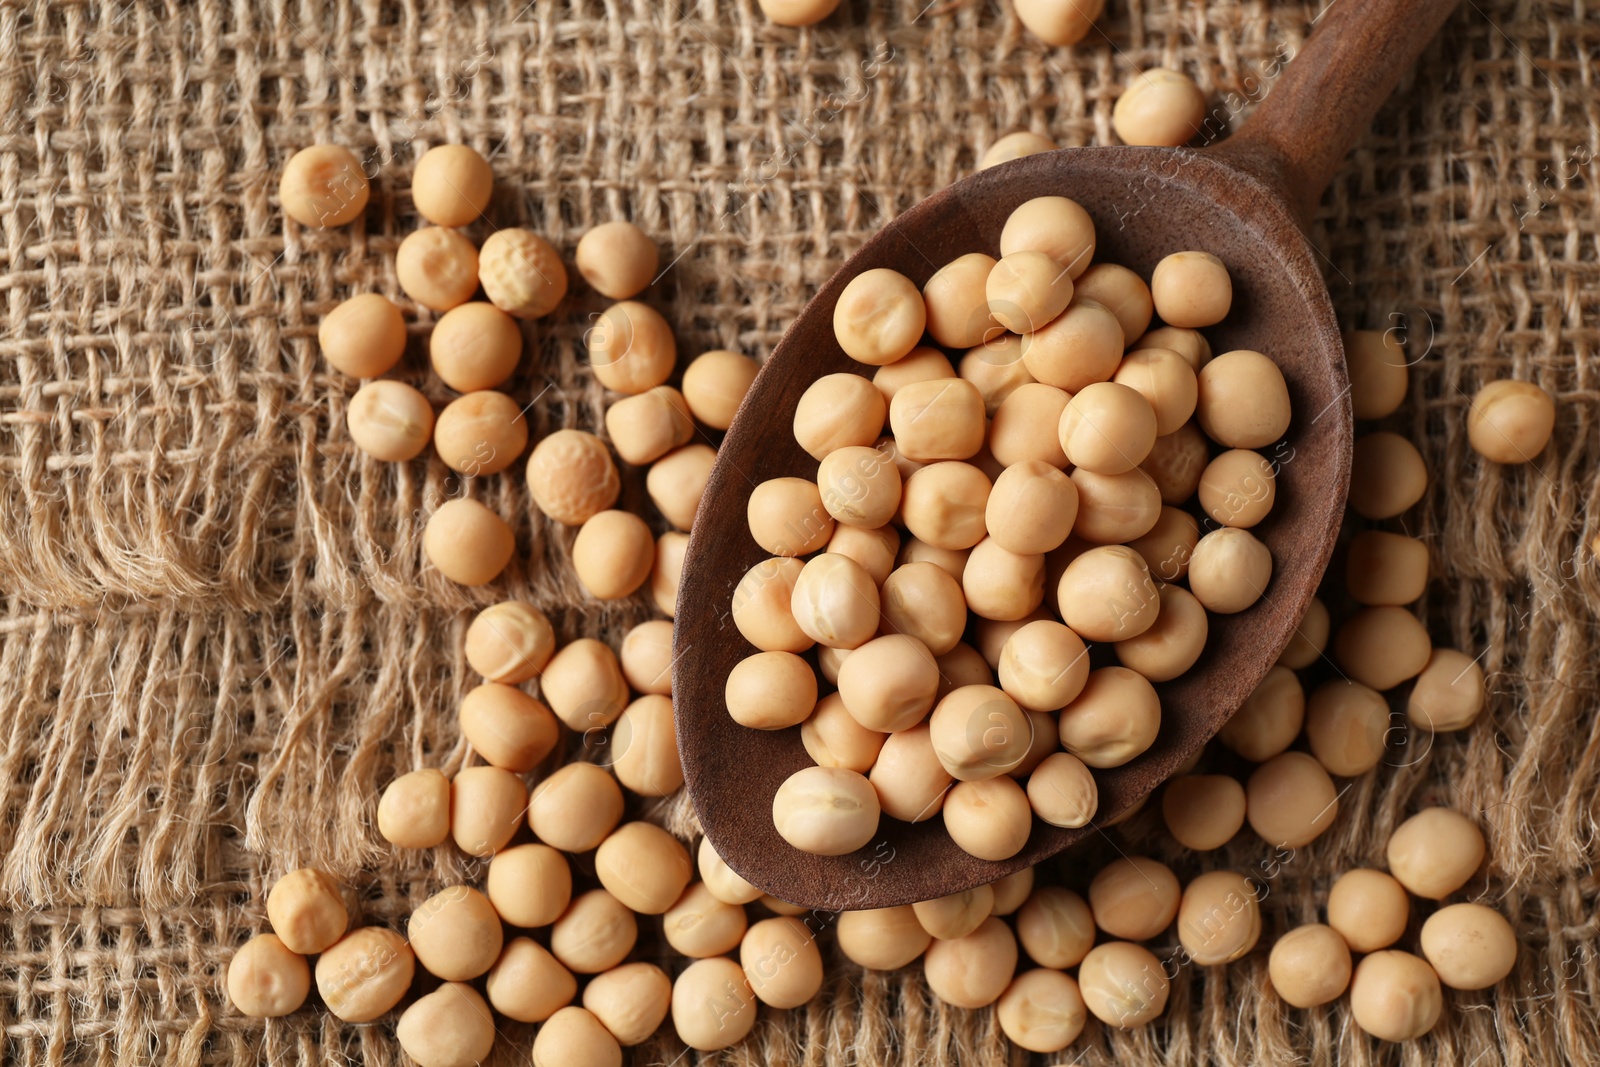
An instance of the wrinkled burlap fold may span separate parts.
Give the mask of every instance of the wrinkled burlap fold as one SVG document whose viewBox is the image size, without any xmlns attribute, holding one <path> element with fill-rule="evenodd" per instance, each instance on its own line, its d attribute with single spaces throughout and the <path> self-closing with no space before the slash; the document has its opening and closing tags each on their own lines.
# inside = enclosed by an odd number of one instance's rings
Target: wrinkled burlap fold
<svg viewBox="0 0 1600 1067">
<path fill-rule="evenodd" d="M 819 30 L 771 27 L 750 0 L 489 0 L 469 6 L 200 3 L 0 3 L 0 597 L 0 1062 L 26 1064 L 398 1062 L 392 1024 L 344 1026 L 317 1008 L 266 1025 L 233 1012 L 220 988 L 231 949 L 264 925 L 264 888 L 287 868 L 315 863 L 341 874 L 366 921 L 397 923 L 441 885 L 482 872 L 450 849 L 396 855 L 372 829 L 376 793 L 397 770 L 462 764 L 454 707 L 474 681 L 460 649 L 470 610 L 511 593 L 547 608 L 564 636 L 619 634 L 650 612 L 643 598 L 603 610 L 580 594 L 567 563 L 572 534 L 533 514 L 519 472 L 462 483 L 435 458 L 393 467 L 355 452 L 343 426 L 354 384 L 329 370 L 314 342 L 318 318 L 354 291 L 397 292 L 393 251 L 417 222 L 407 190 L 412 163 L 427 145 L 464 140 L 492 157 L 498 179 L 492 222 L 535 228 L 567 252 L 592 223 L 628 216 L 657 238 L 670 268 L 647 298 L 672 319 L 684 356 L 718 346 L 764 355 L 816 286 L 884 220 L 967 172 L 996 135 L 1027 127 L 1071 145 L 1108 142 L 1116 89 L 1135 69 L 1181 65 L 1221 104 L 1308 32 L 1315 4 L 1119 0 L 1081 48 L 1044 49 L 995 1 L 851 0 Z M 1182 968 L 1161 1022 L 1128 1034 L 1095 1026 L 1055 1063 L 1597 1063 L 1595 661 L 1597 412 L 1600 333 L 1600 11 L 1586 0 L 1471 0 L 1334 180 L 1318 221 L 1330 288 L 1345 325 L 1409 329 L 1415 389 L 1389 425 L 1419 444 L 1434 473 L 1425 501 L 1397 527 L 1427 539 L 1434 578 L 1420 610 L 1437 641 L 1480 653 L 1493 690 L 1484 719 L 1460 736 L 1397 735 L 1387 763 L 1351 784 L 1333 832 L 1277 861 L 1247 832 L 1220 855 L 1184 854 L 1147 811 L 1098 847 L 1159 855 L 1185 875 L 1226 863 L 1266 881 L 1265 938 L 1315 917 L 1333 874 L 1380 862 L 1387 831 L 1419 805 L 1441 802 L 1477 814 L 1491 844 L 1487 876 L 1468 888 L 1514 920 L 1525 950 L 1499 991 L 1451 995 L 1435 1034 L 1410 1047 L 1377 1046 L 1353 1031 L 1346 1006 L 1292 1012 L 1266 990 L 1264 947 L 1230 968 Z M 936 1005 L 916 974 L 870 975 L 839 960 L 823 996 L 805 1010 L 764 1016 L 756 1037 L 718 1062 L 822 1066 L 1015 1062 L 990 1015 Z M 533 431 L 599 425 L 606 400 L 581 359 L 583 329 L 604 302 L 585 292 L 526 332 L 538 353 L 509 388 L 532 406 Z M 464 491 L 514 522 L 521 551 L 503 583 L 485 591 L 454 588 L 419 562 L 420 516 Z M 312 233 L 285 221 L 276 204 L 277 171 L 293 149 L 322 140 L 352 145 L 377 173 L 368 213 L 348 229 Z M 1561 405 L 1555 441 L 1534 466 L 1506 470 L 1478 462 L 1464 438 L 1467 396 L 1504 375 L 1539 381 Z M 442 402 L 449 394 L 426 367 L 426 313 L 399 373 Z M 507 1025 L 494 1062 L 526 1063 L 529 1029 Z M 648 811 L 688 835 L 693 815 L 671 800 Z M 658 1037 L 634 1061 L 671 1063 L 682 1048 Z M 647 507 L 641 478 L 629 477 L 626 501 Z"/>
</svg>

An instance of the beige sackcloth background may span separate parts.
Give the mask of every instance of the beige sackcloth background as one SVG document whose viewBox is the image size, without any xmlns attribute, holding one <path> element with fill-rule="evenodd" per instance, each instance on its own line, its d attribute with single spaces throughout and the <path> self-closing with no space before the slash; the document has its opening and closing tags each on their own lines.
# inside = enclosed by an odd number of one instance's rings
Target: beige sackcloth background
<svg viewBox="0 0 1600 1067">
<path fill-rule="evenodd" d="M 397 770 L 462 764 L 454 707 L 474 681 L 460 650 L 470 610 L 509 593 L 546 607 L 564 635 L 619 635 L 649 608 L 586 604 L 569 575 L 570 534 L 532 514 L 519 471 L 461 485 L 435 458 L 396 467 L 352 449 L 342 423 L 353 385 L 322 363 L 314 336 L 319 317 L 354 291 L 398 293 L 392 255 L 415 222 L 409 169 L 426 146 L 461 140 L 492 156 L 499 182 L 491 218 L 541 231 L 567 252 L 591 223 L 628 216 L 656 237 L 671 268 L 649 297 L 674 323 L 684 357 L 717 346 L 764 356 L 817 285 L 884 220 L 966 173 L 996 135 L 1023 126 L 1070 145 L 1110 142 L 1110 107 L 1129 73 L 1156 64 L 1187 69 L 1219 105 L 1308 34 L 1316 4 L 1116 0 L 1089 41 L 1071 50 L 1041 47 L 996 0 L 850 0 L 819 30 L 770 26 L 751 0 L 565 0 L 319 4 L 194 3 L 0 3 L 0 218 L 4 328 L 0 367 L 0 1062 L 110 1064 L 397 1063 L 392 1023 L 344 1026 L 316 1007 L 268 1024 L 238 1016 L 221 994 L 231 949 L 264 926 L 263 891 L 285 869 L 318 863 L 342 875 L 366 922 L 398 924 L 429 893 L 480 870 L 449 848 L 396 855 L 371 828 L 377 792 Z M 1389 424 L 1421 446 L 1435 475 L 1424 502 L 1399 524 L 1429 543 L 1434 580 L 1420 609 L 1437 641 L 1481 653 L 1493 693 L 1482 721 L 1457 737 L 1396 736 L 1392 758 L 1346 792 L 1336 828 L 1268 876 L 1263 948 L 1232 967 L 1181 971 L 1163 1020 L 1128 1034 L 1094 1025 L 1055 1063 L 1600 1063 L 1596 921 L 1596 565 L 1600 310 L 1600 9 L 1589 0 L 1467 0 L 1335 179 L 1317 223 L 1331 290 L 1344 325 L 1409 330 L 1414 392 Z M 1451 994 L 1436 1032 L 1409 1046 L 1380 1046 L 1352 1031 L 1346 1007 L 1291 1012 L 1265 988 L 1265 943 L 1291 925 L 1314 919 L 1333 873 L 1380 861 L 1389 829 L 1428 802 L 1476 812 L 1491 845 L 1487 873 L 1467 888 L 1516 922 L 1525 948 L 1498 991 Z M 914 975 L 875 975 L 839 962 L 811 1007 L 763 1017 L 757 1035 L 717 1063 L 838 1065 L 1019 1063 L 987 1013 L 943 1009 Z M 527 332 L 538 353 L 509 388 L 533 407 L 534 430 L 598 425 L 605 402 L 579 355 L 586 317 L 604 304 L 586 291 Z M 520 557 L 495 589 L 455 589 L 419 562 L 419 516 L 462 491 L 490 503 L 517 526 Z M 312 233 L 286 221 L 276 205 L 277 172 L 292 150 L 319 140 L 348 143 L 378 166 L 368 213 L 348 229 Z M 1464 439 L 1467 396 L 1504 375 L 1536 380 L 1559 399 L 1557 435 L 1535 465 L 1509 470 L 1480 463 Z M 1185 876 L 1222 864 L 1257 870 L 1269 855 L 1248 832 L 1220 855 L 1184 854 L 1148 812 L 1115 833 L 1119 848 L 1162 856 Z M 443 401 L 419 327 L 400 373 Z M 530 1028 L 505 1025 L 494 1063 L 527 1063 Z M 636 1063 L 673 1063 L 682 1047 L 660 1037 L 633 1054 Z M 686 831 L 691 816 L 668 803 L 654 813 Z M 638 478 L 624 500 L 648 507 Z"/>
</svg>

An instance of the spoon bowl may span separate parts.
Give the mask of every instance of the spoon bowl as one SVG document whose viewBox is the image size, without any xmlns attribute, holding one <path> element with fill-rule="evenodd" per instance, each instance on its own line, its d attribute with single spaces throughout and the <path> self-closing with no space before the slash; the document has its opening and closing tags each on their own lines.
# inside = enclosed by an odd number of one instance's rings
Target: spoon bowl
<svg viewBox="0 0 1600 1067">
<path fill-rule="evenodd" d="M 675 627 L 674 704 L 685 779 L 706 834 L 725 861 L 748 881 L 788 902 L 829 911 L 878 908 L 938 897 L 987 883 L 1054 855 L 1129 811 L 1203 748 L 1265 675 L 1293 635 L 1333 553 L 1348 490 L 1353 430 L 1342 342 L 1316 253 L 1301 228 L 1333 169 L 1394 83 L 1369 78 L 1358 90 L 1369 105 L 1354 125 L 1319 121 L 1317 102 L 1355 33 L 1373 33 L 1373 47 L 1395 48 L 1403 71 L 1453 6 L 1453 0 L 1403 0 L 1385 5 L 1336 5 L 1312 42 L 1339 37 L 1296 61 L 1243 133 L 1210 150 L 1117 147 L 1068 149 L 1024 158 L 975 174 L 920 202 L 869 240 L 816 294 L 765 363 L 725 438 L 692 531 L 682 575 Z M 1262 451 L 1277 469 L 1277 504 L 1254 531 L 1272 552 L 1275 573 L 1257 605 L 1235 615 L 1212 615 L 1205 651 L 1188 673 L 1156 686 L 1163 707 L 1160 734 L 1147 751 L 1121 767 L 1095 771 L 1100 809 L 1090 826 L 1065 830 L 1036 821 L 1024 850 L 999 863 L 977 859 L 955 846 L 937 817 L 912 825 L 884 816 L 872 843 L 845 856 L 816 856 L 792 848 L 773 827 L 772 798 L 787 776 L 811 764 L 796 727 L 778 731 L 749 730 L 728 717 L 722 694 L 730 670 L 755 650 L 733 625 L 732 591 L 748 569 L 768 557 L 747 532 L 747 501 L 757 484 L 776 477 L 815 478 L 818 463 L 796 444 L 791 427 L 797 401 L 812 381 L 829 372 L 872 372 L 843 354 L 833 335 L 832 310 L 847 281 L 864 271 L 885 266 L 922 285 L 940 266 L 968 252 L 999 256 L 998 239 L 1007 216 L 1027 199 L 1067 195 L 1088 210 L 1098 229 L 1095 261 L 1120 263 L 1148 279 L 1161 257 L 1194 248 L 1219 256 L 1233 278 L 1233 307 L 1224 322 L 1203 331 L 1216 353 L 1243 348 L 1265 352 L 1280 366 L 1288 386 L 1294 418 L 1283 441 Z M 1320 140 L 1307 147 L 1286 133 L 1294 123 L 1318 125 Z"/>
</svg>

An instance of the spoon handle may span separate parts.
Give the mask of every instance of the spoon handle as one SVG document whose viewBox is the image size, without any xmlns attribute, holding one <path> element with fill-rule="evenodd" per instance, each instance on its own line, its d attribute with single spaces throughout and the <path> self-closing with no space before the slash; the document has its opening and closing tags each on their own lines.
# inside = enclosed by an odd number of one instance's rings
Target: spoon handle
<svg viewBox="0 0 1600 1067">
<path fill-rule="evenodd" d="M 1292 207 L 1303 230 L 1307 229 L 1323 192 L 1353 144 L 1368 129 L 1374 115 L 1453 10 L 1459 0 L 1331 0 L 1317 18 L 1309 39 L 1287 65 L 1272 71 L 1255 90 L 1268 93 L 1239 132 L 1213 150 L 1276 188 Z"/>
</svg>

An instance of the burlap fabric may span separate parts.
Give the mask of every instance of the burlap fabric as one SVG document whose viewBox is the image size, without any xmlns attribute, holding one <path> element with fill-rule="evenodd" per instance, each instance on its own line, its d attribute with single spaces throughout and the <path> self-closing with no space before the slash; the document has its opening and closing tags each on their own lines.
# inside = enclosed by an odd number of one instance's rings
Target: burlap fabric
<svg viewBox="0 0 1600 1067">
<path fill-rule="evenodd" d="M 342 1026 L 318 1009 L 263 1026 L 227 1006 L 220 978 L 231 949 L 263 925 L 263 890 L 284 869 L 315 863 L 339 872 L 368 921 L 395 923 L 440 885 L 477 871 L 450 850 L 396 856 L 370 826 L 377 791 L 397 769 L 462 763 L 454 706 L 473 681 L 459 649 L 469 610 L 509 591 L 545 606 L 565 634 L 618 634 L 648 609 L 585 604 L 566 566 L 571 536 L 532 515 L 519 475 L 460 483 L 436 460 L 392 467 L 362 457 L 342 429 L 352 383 L 328 371 L 314 343 L 317 319 L 345 295 L 370 288 L 398 296 L 392 253 L 416 222 L 407 191 L 411 164 L 427 145 L 460 139 L 492 156 L 499 179 L 494 221 L 534 227 L 568 251 L 592 222 L 633 217 L 674 262 L 650 297 L 674 321 L 683 350 L 768 351 L 815 286 L 883 220 L 965 173 L 997 134 L 1025 126 L 1072 145 L 1107 142 L 1115 90 L 1135 68 L 1182 65 L 1219 101 L 1305 37 L 1315 4 L 1117 2 L 1083 48 L 1043 49 L 994 1 L 852 0 L 820 31 L 770 27 L 750 0 L 266 5 L 189 4 L 0 4 L 0 209 L 5 323 L 0 363 L 0 1062 L 30 1064 L 397 1062 L 392 1025 Z M 1318 224 L 1334 301 L 1347 325 L 1410 327 L 1416 389 L 1392 425 L 1420 445 L 1436 474 L 1423 505 L 1403 525 L 1429 542 L 1435 579 L 1421 609 L 1437 640 L 1481 652 L 1494 690 L 1485 719 L 1459 738 L 1397 737 L 1392 760 L 1349 788 L 1336 830 L 1267 874 L 1267 936 L 1314 917 L 1333 872 L 1378 860 L 1387 831 L 1420 803 L 1447 803 L 1478 814 L 1492 846 L 1488 879 L 1471 887 L 1514 918 L 1526 946 L 1512 979 L 1496 994 L 1453 994 L 1436 1034 L 1410 1048 L 1378 1047 L 1352 1031 L 1345 1008 L 1293 1013 L 1263 990 L 1265 952 L 1223 970 L 1183 969 L 1161 1023 L 1127 1035 L 1094 1026 L 1062 1060 L 1086 1063 L 1592 1063 L 1600 1061 L 1594 915 L 1596 566 L 1596 345 L 1600 345 L 1599 12 L 1585 0 L 1469 0 L 1333 183 Z M 1015 1062 L 988 1013 L 944 1010 L 914 976 L 864 974 L 841 963 L 811 1008 L 769 1018 L 726 1063 L 863 1065 Z M 524 553 L 494 592 L 455 589 L 419 564 L 419 515 L 464 490 L 514 520 Z M 378 172 L 366 219 L 326 234 L 289 225 L 275 206 L 276 172 L 293 149 L 320 140 L 354 145 Z M 1539 380 L 1561 403 L 1556 442 L 1534 467 L 1508 471 L 1477 462 L 1462 429 L 1468 395 L 1506 374 Z M 539 431 L 599 424 L 604 399 L 578 356 L 593 297 L 581 295 L 560 316 L 529 329 L 540 356 L 513 384 Z M 1148 813 L 1118 832 L 1118 843 L 1198 871 Z M 1267 852 L 1247 835 L 1210 864 L 1266 871 Z M 507 1026 L 495 1062 L 526 1062 L 529 1031 Z M 443 400 L 418 343 L 403 373 Z M 640 1049 L 637 1063 L 673 1062 L 682 1049 L 664 1038 Z M 654 813 L 686 832 L 693 816 L 669 803 Z"/>
</svg>

